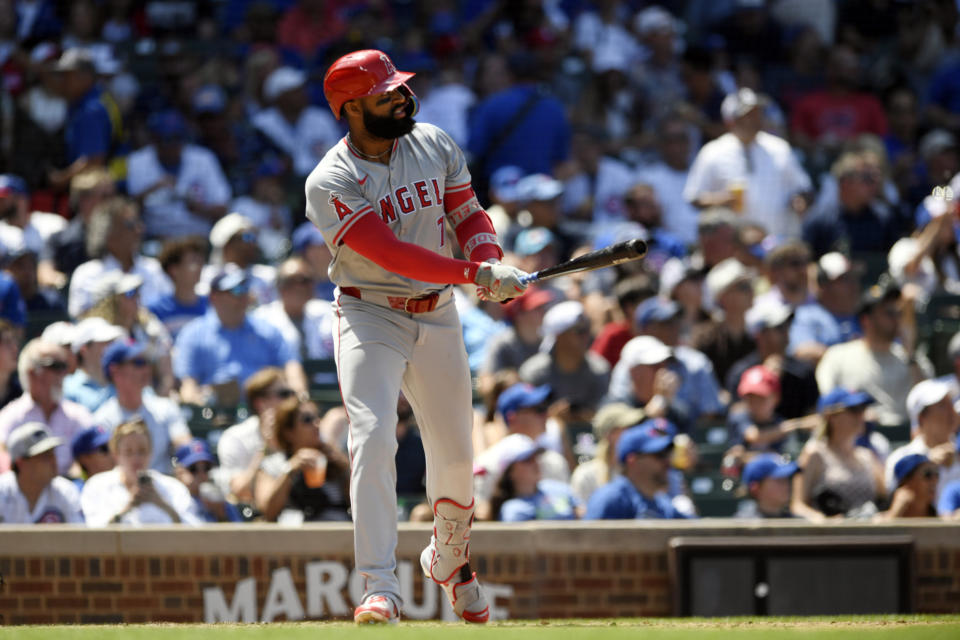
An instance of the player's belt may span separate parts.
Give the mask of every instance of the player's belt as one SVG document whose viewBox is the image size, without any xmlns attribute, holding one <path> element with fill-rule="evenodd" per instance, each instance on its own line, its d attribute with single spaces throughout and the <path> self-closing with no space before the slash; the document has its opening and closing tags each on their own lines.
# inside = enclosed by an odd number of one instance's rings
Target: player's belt
<svg viewBox="0 0 960 640">
<path fill-rule="evenodd" d="M 441 299 L 445 300 L 452 292 L 452 287 L 448 286 L 444 289 L 424 296 L 407 298 L 407 297 L 390 296 L 373 292 L 365 291 L 355 287 L 340 287 L 340 292 L 355 298 L 409 313 L 424 313 L 432 311 L 440 304 Z"/>
</svg>

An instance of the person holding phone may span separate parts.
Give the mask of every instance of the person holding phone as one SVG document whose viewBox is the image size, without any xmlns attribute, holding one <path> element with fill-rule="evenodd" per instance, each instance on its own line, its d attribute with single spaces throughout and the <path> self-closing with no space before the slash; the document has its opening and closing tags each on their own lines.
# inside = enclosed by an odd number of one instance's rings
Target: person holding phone
<svg viewBox="0 0 960 640">
<path fill-rule="evenodd" d="M 149 469 L 152 453 L 150 430 L 142 419 L 138 418 L 116 426 L 108 445 L 117 462 L 115 468 L 92 477 L 85 483 L 81 496 L 81 507 L 88 526 L 99 527 L 114 524 L 143 525 L 177 523 L 196 525 L 201 523 L 189 492 L 185 486 L 174 478 Z"/>
</svg>

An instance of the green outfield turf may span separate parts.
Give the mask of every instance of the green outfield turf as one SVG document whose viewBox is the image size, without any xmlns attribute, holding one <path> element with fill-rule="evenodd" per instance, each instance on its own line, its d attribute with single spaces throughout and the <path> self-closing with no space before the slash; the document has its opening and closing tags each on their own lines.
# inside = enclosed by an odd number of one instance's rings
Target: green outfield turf
<svg viewBox="0 0 960 640">
<path fill-rule="evenodd" d="M 738 640 L 758 638 L 808 638 L 846 640 L 953 640 L 960 638 L 960 616 L 848 616 L 832 618 L 785 618 L 675 619 L 556 620 L 501 622 L 482 627 L 426 622 L 405 622 L 393 627 L 361 627 L 343 622 L 276 623 L 261 625 L 164 625 L 0 627 L 0 636 L 28 640 L 153 640 L 157 639 L 248 640 L 344 640 L 358 638 L 387 638 L 405 640 L 449 639 L 452 635 L 479 640 L 544 640 L 555 638 L 583 640 Z"/>
</svg>

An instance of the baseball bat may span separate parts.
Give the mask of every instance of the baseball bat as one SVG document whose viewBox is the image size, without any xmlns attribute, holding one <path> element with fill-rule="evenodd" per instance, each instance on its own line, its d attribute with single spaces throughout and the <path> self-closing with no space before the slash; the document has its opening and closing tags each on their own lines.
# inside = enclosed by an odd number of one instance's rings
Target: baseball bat
<svg viewBox="0 0 960 640">
<path fill-rule="evenodd" d="M 577 257 L 527 275 L 522 279 L 525 284 L 578 272 L 599 269 L 643 258 L 647 251 L 647 245 L 644 240 L 636 238 L 612 245 Z"/>
</svg>

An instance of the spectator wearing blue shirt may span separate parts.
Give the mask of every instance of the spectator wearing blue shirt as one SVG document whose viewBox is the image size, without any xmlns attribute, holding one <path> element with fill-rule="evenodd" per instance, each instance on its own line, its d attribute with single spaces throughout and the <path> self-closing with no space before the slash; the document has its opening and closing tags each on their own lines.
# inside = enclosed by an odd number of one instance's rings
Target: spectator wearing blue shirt
<svg viewBox="0 0 960 640">
<path fill-rule="evenodd" d="M 816 302 L 802 305 L 796 308 L 789 336 L 788 352 L 799 359 L 816 364 L 828 347 L 860 337 L 862 333 L 856 313 L 859 299 L 859 272 L 848 258 L 840 252 L 828 252 L 817 261 L 817 273 L 818 293 Z"/>
<path fill-rule="evenodd" d="M 954 518 L 960 517 L 960 481 L 947 484 L 941 491 L 940 497 L 937 504 L 937 512 L 941 517 Z"/>
<path fill-rule="evenodd" d="M 175 476 L 189 491 L 194 504 L 194 509 L 200 519 L 206 522 L 239 522 L 243 519 L 237 507 L 226 500 L 220 490 L 211 480 L 211 472 L 214 468 L 215 460 L 206 442 L 199 439 L 194 439 L 177 449 L 173 457 Z"/>
<path fill-rule="evenodd" d="M 301 365 L 278 329 L 247 315 L 250 290 L 249 279 L 243 271 L 229 264 L 211 280 L 210 302 L 211 308 L 205 315 L 190 322 L 182 329 L 175 343 L 174 374 L 181 382 L 180 394 L 183 401 L 196 404 L 206 404 L 215 399 L 226 401 L 230 395 L 238 395 L 239 387 L 254 373 L 267 366 L 283 367 L 287 379 L 294 391 L 307 392 L 306 376 Z M 238 393 L 230 393 L 234 385 Z M 215 386 L 221 390 L 218 395 L 214 390 Z"/>
<path fill-rule="evenodd" d="M 624 431 L 617 443 L 617 458 L 623 469 L 623 474 L 597 490 L 588 501 L 585 519 L 675 519 L 684 517 L 675 509 L 667 492 L 669 464 L 675 429 L 667 420 L 657 418 L 648 420 Z"/>
<path fill-rule="evenodd" d="M 297 227 L 292 234 L 291 247 L 292 255 L 301 256 L 309 266 L 316 284 L 314 297 L 322 300 L 333 301 L 335 285 L 329 280 L 328 268 L 332 259 L 332 255 L 323 238 L 322 234 L 313 222 L 307 221 Z"/>
<path fill-rule="evenodd" d="M 0 318 L 5 319 L 16 327 L 24 327 L 26 323 L 26 306 L 17 284 L 9 274 L 4 271 L 0 271 Z"/>
<path fill-rule="evenodd" d="M 112 433 L 101 425 L 93 425 L 77 433 L 72 439 L 70 444 L 74 459 L 80 467 L 82 474 L 82 478 L 73 479 L 78 489 L 82 490 L 85 481 L 94 475 L 113 469 L 116 465 L 114 457 L 109 448 L 109 443 Z"/>
<path fill-rule="evenodd" d="M 114 395 L 114 390 L 104 374 L 101 361 L 105 349 L 114 341 L 126 335 L 120 326 L 112 325 L 103 318 L 94 316 L 84 319 L 76 325 L 70 347 L 77 357 L 77 369 L 64 379 L 63 388 L 64 397 L 85 407 L 92 413 L 97 411 L 102 404 Z"/>
<path fill-rule="evenodd" d="M 528 174 L 539 173 L 552 174 L 556 167 L 570 158 L 571 129 L 562 104 L 555 98 L 543 92 L 535 83 L 536 66 L 528 56 L 519 55 L 510 60 L 510 78 L 511 86 L 488 97 L 475 106 L 469 117 L 467 149 L 474 159 L 476 170 L 475 178 L 482 184 L 489 180 L 492 173 L 502 166 L 517 165 Z"/>
<path fill-rule="evenodd" d="M 158 259 L 163 270 L 173 283 L 174 291 L 158 297 L 147 307 L 166 327 L 172 338 L 176 339 L 179 332 L 189 321 L 201 317 L 207 312 L 209 305 L 208 297 L 197 294 L 195 290 L 205 263 L 206 242 L 202 237 L 192 236 L 169 240 L 164 244 Z"/>
<path fill-rule="evenodd" d="M 72 48 L 65 51 L 55 65 L 54 69 L 61 74 L 60 82 L 61 92 L 69 106 L 64 130 L 67 167 L 61 170 L 52 171 L 50 177 L 51 185 L 65 187 L 73 176 L 93 166 L 106 166 L 110 159 L 112 150 L 118 143 L 122 134 L 121 114 L 114 100 L 98 85 L 95 65 L 89 52 L 81 48 Z"/>
<path fill-rule="evenodd" d="M 528 435 L 514 434 L 506 442 L 507 446 L 501 453 L 502 471 L 491 500 L 491 511 L 497 519 L 506 522 L 514 522 L 534 520 L 574 520 L 582 514 L 582 505 L 567 483 L 542 478 L 537 456 L 544 451 Z"/>
<path fill-rule="evenodd" d="M 744 467 L 741 480 L 751 499 L 740 504 L 734 517 L 754 519 L 777 518 L 791 518 L 798 517 L 790 511 L 791 495 L 791 480 L 800 470 L 796 462 L 787 461 L 772 453 L 765 453 L 752 458 Z"/>
</svg>

